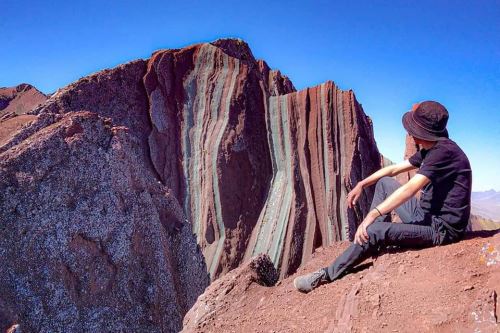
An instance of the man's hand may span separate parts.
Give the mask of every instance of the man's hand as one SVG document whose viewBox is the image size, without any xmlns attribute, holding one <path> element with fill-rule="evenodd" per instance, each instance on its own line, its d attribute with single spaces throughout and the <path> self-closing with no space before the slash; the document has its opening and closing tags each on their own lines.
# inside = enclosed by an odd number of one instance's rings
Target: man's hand
<svg viewBox="0 0 500 333">
<path fill-rule="evenodd" d="M 356 203 L 362 193 L 363 188 L 361 184 L 362 183 L 358 183 L 349 193 L 347 197 L 347 201 L 348 205 L 349 208 L 353 208 L 353 207 Z"/>
<path fill-rule="evenodd" d="M 368 226 L 372 224 L 375 221 L 376 217 L 373 213 L 372 215 L 372 210 L 365 218 L 362 223 L 358 226 L 358 228 L 354 237 L 354 242 L 360 245 L 364 243 L 368 242 L 369 238 L 367 231 Z"/>
</svg>

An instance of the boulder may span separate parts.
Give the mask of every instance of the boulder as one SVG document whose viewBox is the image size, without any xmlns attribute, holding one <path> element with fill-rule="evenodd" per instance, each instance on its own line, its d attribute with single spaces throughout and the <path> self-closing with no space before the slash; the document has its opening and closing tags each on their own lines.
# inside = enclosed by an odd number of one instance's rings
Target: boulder
<svg viewBox="0 0 500 333">
<path fill-rule="evenodd" d="M 22 331 L 130 331 L 172 332 L 180 330 L 183 316 L 209 282 L 204 261 L 180 206 L 168 188 L 158 182 L 155 174 L 144 160 L 144 146 L 139 137 L 132 134 L 133 128 L 114 124 L 113 120 L 88 111 L 53 113 L 42 111 L 29 126 L 20 131 L 4 148 L 0 156 L 0 259 L 0 329 L 4 330 L 16 323 Z"/>
</svg>

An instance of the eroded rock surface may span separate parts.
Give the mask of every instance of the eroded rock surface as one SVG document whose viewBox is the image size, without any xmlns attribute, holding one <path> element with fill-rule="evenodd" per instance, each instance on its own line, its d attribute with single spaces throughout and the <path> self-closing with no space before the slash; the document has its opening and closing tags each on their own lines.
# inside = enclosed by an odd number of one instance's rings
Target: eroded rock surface
<svg viewBox="0 0 500 333">
<path fill-rule="evenodd" d="M 358 181 L 380 167 L 378 152 L 374 141 L 371 123 L 356 100 L 352 91 L 341 91 L 331 82 L 295 93 L 289 80 L 278 72 L 270 70 L 264 62 L 255 60 L 248 46 L 240 40 L 220 40 L 210 44 L 203 44 L 179 50 L 168 50 L 155 53 L 149 62 L 144 82 L 149 97 L 150 115 L 153 126 L 149 141 L 152 161 L 163 182 L 175 193 L 192 223 L 199 243 L 203 249 L 210 275 L 214 278 L 239 265 L 242 261 L 260 253 L 268 253 L 283 277 L 308 259 L 314 248 L 338 240 L 348 238 L 368 206 L 368 200 L 360 201 L 359 209 L 348 214 L 344 206 L 346 192 Z"/>
<path fill-rule="evenodd" d="M 374 141 L 371 122 L 351 91 L 342 91 L 331 82 L 297 92 L 289 79 L 260 60 L 256 60 L 247 44 L 240 40 L 225 39 L 174 50 L 157 51 L 150 59 L 135 61 L 93 74 L 59 90 L 42 104 L 7 126 L 0 136 L 0 258 L 13 258 L 0 266 L 0 325 L 2 330 L 18 323 L 21 330 L 46 331 L 68 330 L 97 331 L 178 331 L 182 317 L 209 282 L 208 274 L 214 279 L 261 253 L 267 254 L 281 277 L 292 273 L 309 259 L 314 249 L 349 237 L 368 209 L 371 193 L 369 189 L 355 210 L 346 211 L 345 197 L 349 189 L 380 166 L 380 158 Z"/>
<path fill-rule="evenodd" d="M 0 329 L 4 330 L 16 323 L 23 331 L 131 331 L 172 332 L 180 330 L 183 316 L 208 284 L 209 280 L 203 258 L 177 201 L 168 188 L 158 182 L 153 169 L 149 168 L 144 156 L 145 141 L 138 135 L 134 135 L 133 119 L 128 118 L 130 127 L 119 124 L 119 118 L 105 118 L 94 112 L 73 112 L 62 106 L 52 113 L 46 108 L 56 108 L 50 103 L 35 119 L 2 146 L 0 157 L 0 259 Z M 73 98 L 75 93 L 68 91 L 66 96 Z M 115 104 L 115 113 L 121 109 Z"/>
</svg>

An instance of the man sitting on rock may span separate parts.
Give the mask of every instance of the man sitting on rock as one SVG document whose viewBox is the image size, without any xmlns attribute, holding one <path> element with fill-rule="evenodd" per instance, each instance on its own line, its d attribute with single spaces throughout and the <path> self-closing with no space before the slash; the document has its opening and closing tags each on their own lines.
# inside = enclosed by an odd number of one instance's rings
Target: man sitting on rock
<svg viewBox="0 0 500 333">
<path fill-rule="evenodd" d="M 294 281 L 294 285 L 300 292 L 309 292 L 322 283 L 334 281 L 347 273 L 356 265 L 382 248 L 388 246 L 413 247 L 428 247 L 446 244 L 458 241 L 463 237 L 470 215 L 470 204 L 472 173 L 468 158 L 456 143 L 449 139 L 447 129 L 448 113 L 445 107 L 438 102 L 428 101 L 415 105 L 413 110 L 404 114 L 401 120 L 404 127 L 421 149 L 406 161 L 383 168 L 358 183 L 347 197 L 347 204 L 351 209 L 360 196 L 364 187 L 377 183 L 370 210 L 356 231 L 353 243 L 329 266 L 309 274 L 297 277 Z M 417 168 L 417 172 L 403 187 L 391 176 Z M 394 209 L 404 223 L 383 222 L 388 214 Z M 420 202 L 416 199 L 415 194 L 422 189 Z"/>
</svg>

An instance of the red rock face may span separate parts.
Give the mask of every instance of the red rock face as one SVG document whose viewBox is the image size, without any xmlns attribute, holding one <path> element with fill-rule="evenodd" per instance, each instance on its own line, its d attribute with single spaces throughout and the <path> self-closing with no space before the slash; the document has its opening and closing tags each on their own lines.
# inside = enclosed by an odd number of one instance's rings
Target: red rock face
<svg viewBox="0 0 500 333">
<path fill-rule="evenodd" d="M 26 113 L 45 101 L 47 97 L 34 87 L 28 84 L 21 84 L 15 87 L 6 87 L 0 88 L 0 118 L 7 114 L 24 114 Z"/>
<path fill-rule="evenodd" d="M 15 87 L 5 88 L 0 88 L 0 146 L 4 144 L 8 139 L 24 125 L 34 119 L 34 116 L 25 114 L 27 113 L 45 101 L 48 98 L 34 87 L 28 84 L 21 84 Z"/>
<path fill-rule="evenodd" d="M 404 156 L 404 160 L 407 160 L 419 150 L 418 146 L 410 135 L 407 134 L 406 137 L 405 149 Z M 405 184 L 411 178 L 416 174 L 416 170 L 411 170 L 413 171 L 406 172 L 399 174 L 396 178 L 401 184 Z"/>
<path fill-rule="evenodd" d="M 149 98 L 150 114 L 153 127 L 149 140 L 152 161 L 162 180 L 176 194 L 193 226 L 198 242 L 203 249 L 210 273 L 214 277 L 235 267 L 242 261 L 249 238 L 257 222 L 267 196 L 272 173 L 271 156 L 268 144 L 268 132 L 266 126 L 266 113 L 268 97 L 273 94 L 281 94 L 293 91 L 293 85 L 284 77 L 268 68 L 265 63 L 255 61 L 248 46 L 244 42 L 222 40 L 211 44 L 203 44 L 185 49 L 157 52 L 150 60 L 144 82 Z"/>
<path fill-rule="evenodd" d="M 352 92 L 342 92 L 331 83 L 294 93 L 293 85 L 278 72 L 270 71 L 265 62 L 256 62 L 246 44 L 232 40 L 224 40 L 211 44 L 203 44 L 185 49 L 157 52 L 150 61 L 144 81 L 149 98 L 150 112 L 153 128 L 149 141 L 153 163 L 164 183 L 173 190 L 191 221 L 199 243 L 203 249 L 209 271 L 213 278 L 239 265 L 242 260 L 263 252 L 268 253 L 283 275 L 293 271 L 305 261 L 316 247 L 349 237 L 368 206 L 368 201 L 362 201 L 358 210 L 348 214 L 345 202 L 346 191 L 359 180 L 380 167 L 370 121 L 364 114 Z"/>
<path fill-rule="evenodd" d="M 0 293 L 5 296 L 0 301 L 0 327 L 5 329 L 19 322 L 21 329 L 37 331 L 58 331 L 65 327 L 84 327 L 88 331 L 118 330 L 178 331 L 184 314 L 208 283 L 208 275 L 218 277 L 259 253 L 267 253 L 283 278 L 309 259 L 314 249 L 351 236 L 368 208 L 372 193 L 368 189 L 355 210 L 346 210 L 345 195 L 357 182 L 380 167 L 380 157 L 373 138 L 372 125 L 351 91 L 342 91 L 331 82 L 297 92 L 289 79 L 254 58 L 248 46 L 240 40 L 219 40 L 182 49 L 156 52 L 148 61 L 139 60 L 88 76 L 58 91 L 33 111 L 22 129 L 9 132 L 0 142 L 0 217 L 6 228 L 0 228 L 0 252 L 13 259 L 9 265 L 0 265 Z M 196 251 L 197 242 L 203 253 Z"/>
<path fill-rule="evenodd" d="M 361 179 L 367 176 L 380 167 L 379 155 L 374 140 L 370 121 L 364 114 L 351 91 L 340 91 L 331 81 L 319 86 L 282 96 L 270 97 L 266 115 L 268 126 L 270 150 L 272 154 L 273 176 L 267 200 L 251 238 L 246 253 L 247 258 L 262 252 L 268 253 L 279 269 L 282 277 L 294 272 L 302 263 L 307 261 L 315 248 L 331 244 L 337 240 L 350 238 L 367 210 L 372 193 L 368 192 L 362 200 L 356 210 L 348 212 L 345 200 L 348 191 Z"/>
<path fill-rule="evenodd" d="M 17 323 L 23 332 L 92 331 L 176 332 L 181 329 L 183 316 L 210 281 L 203 258 L 177 200 L 168 188 L 160 183 L 149 160 L 147 137 L 150 131 L 147 97 L 142 82 L 146 69 L 145 61 L 137 61 L 87 77 L 61 90 L 34 113 L 23 128 L 0 143 L 0 258 L 10 258 L 0 264 L 0 332 Z"/>
</svg>

